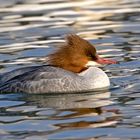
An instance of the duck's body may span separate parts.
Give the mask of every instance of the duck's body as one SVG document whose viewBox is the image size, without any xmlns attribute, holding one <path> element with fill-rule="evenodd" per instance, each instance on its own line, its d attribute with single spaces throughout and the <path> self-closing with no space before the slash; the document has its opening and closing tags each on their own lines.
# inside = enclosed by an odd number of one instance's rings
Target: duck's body
<svg viewBox="0 0 140 140">
<path fill-rule="evenodd" d="M 109 79 L 105 73 L 100 69 L 95 67 L 91 67 L 88 69 L 78 74 L 59 68 L 47 65 L 43 65 L 45 66 L 39 66 L 27 68 L 25 68 L 18 70 L 13 71 L 8 73 L 1 77 L 1 81 L 0 92 L 14 92 L 33 93 L 58 93 L 73 92 L 77 92 L 95 90 L 109 87 L 110 84 Z M 12 74 L 16 73 L 15 74 L 15 75 Z"/>
<path fill-rule="evenodd" d="M 100 58 L 99 58 L 94 47 L 86 41 L 75 35 L 70 35 L 68 39 L 68 45 L 70 46 L 65 46 L 63 47 L 55 53 L 51 55 L 50 56 L 50 65 L 36 66 L 29 67 L 16 70 L 6 73 L 0 76 L 0 93 L 11 92 L 33 93 L 55 93 L 78 92 L 95 90 L 109 87 L 110 85 L 109 79 L 105 73 L 100 69 L 96 67 L 92 67 L 98 62 L 98 63 L 109 64 L 116 63 L 113 61 Z M 77 47 L 77 43 L 81 41 L 82 42 L 84 43 L 79 46 L 81 47 Z M 75 39 L 77 40 L 76 44 L 74 43 Z M 78 50 L 77 54 L 73 54 L 77 51 Z"/>
</svg>

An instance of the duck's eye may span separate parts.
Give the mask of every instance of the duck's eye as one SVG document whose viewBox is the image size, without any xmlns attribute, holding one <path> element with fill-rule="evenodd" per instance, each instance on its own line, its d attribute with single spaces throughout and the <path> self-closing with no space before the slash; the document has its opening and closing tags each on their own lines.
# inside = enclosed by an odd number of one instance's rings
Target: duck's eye
<svg viewBox="0 0 140 140">
<path fill-rule="evenodd" d="M 92 60 L 97 60 L 97 59 L 96 55 L 89 54 L 88 57 Z"/>
<path fill-rule="evenodd" d="M 88 57 L 92 59 L 92 54 L 89 54 Z"/>
</svg>

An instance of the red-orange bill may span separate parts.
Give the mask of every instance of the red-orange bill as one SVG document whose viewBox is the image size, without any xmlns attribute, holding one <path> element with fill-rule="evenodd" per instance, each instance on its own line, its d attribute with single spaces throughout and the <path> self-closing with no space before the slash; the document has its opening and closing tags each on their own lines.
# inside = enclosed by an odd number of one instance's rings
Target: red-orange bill
<svg viewBox="0 0 140 140">
<path fill-rule="evenodd" d="M 116 64 L 117 62 L 118 61 L 107 59 L 106 59 L 98 57 L 99 58 L 95 61 L 98 63 L 101 64 Z"/>
</svg>

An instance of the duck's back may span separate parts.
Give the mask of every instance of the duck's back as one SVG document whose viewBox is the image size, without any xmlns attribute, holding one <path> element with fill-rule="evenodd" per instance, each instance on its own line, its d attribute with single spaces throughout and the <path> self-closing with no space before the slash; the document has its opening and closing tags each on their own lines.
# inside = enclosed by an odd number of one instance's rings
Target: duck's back
<svg viewBox="0 0 140 140">
<path fill-rule="evenodd" d="M 1 93 L 10 92 L 15 92 L 34 93 L 52 93 L 72 91 L 77 90 L 81 90 L 81 85 L 82 79 L 76 74 L 69 71 L 67 71 L 63 69 L 47 65 L 43 66 L 38 66 L 23 68 L 4 74 L 0 78 L 0 91 Z M 83 88 L 85 86 L 83 85 L 82 85 Z"/>
<path fill-rule="evenodd" d="M 15 77 L 23 74 L 27 72 L 29 72 L 33 70 L 37 69 L 41 66 L 30 66 L 32 67 L 27 67 L 21 68 L 8 72 L 1 74 L 0 75 L 0 84 L 1 86 L 3 82 L 4 83 L 10 80 Z"/>
</svg>

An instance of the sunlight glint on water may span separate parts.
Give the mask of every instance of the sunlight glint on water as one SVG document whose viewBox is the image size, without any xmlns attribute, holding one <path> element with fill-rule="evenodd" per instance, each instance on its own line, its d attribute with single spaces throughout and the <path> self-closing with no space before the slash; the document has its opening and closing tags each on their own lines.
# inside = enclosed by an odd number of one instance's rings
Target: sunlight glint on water
<svg viewBox="0 0 140 140">
<path fill-rule="evenodd" d="M 103 68 L 111 79 L 111 87 L 110 91 L 105 91 L 97 93 L 92 93 L 65 95 L 40 95 L 12 94 L 1 94 L 0 97 L 0 140 L 9 140 L 13 139 L 22 140 L 32 140 L 61 139 L 85 140 L 89 139 L 108 140 L 122 140 L 140 139 L 140 130 L 139 126 L 140 118 L 140 65 L 140 43 L 139 39 L 140 33 L 140 0 L 68 0 L 0 0 L 0 73 L 27 66 L 44 64 L 45 57 L 54 50 L 55 47 L 64 42 L 65 34 L 71 33 L 75 33 L 88 40 L 96 46 L 99 53 L 102 57 L 109 57 L 117 60 L 120 64 L 106 66 Z"/>
</svg>

